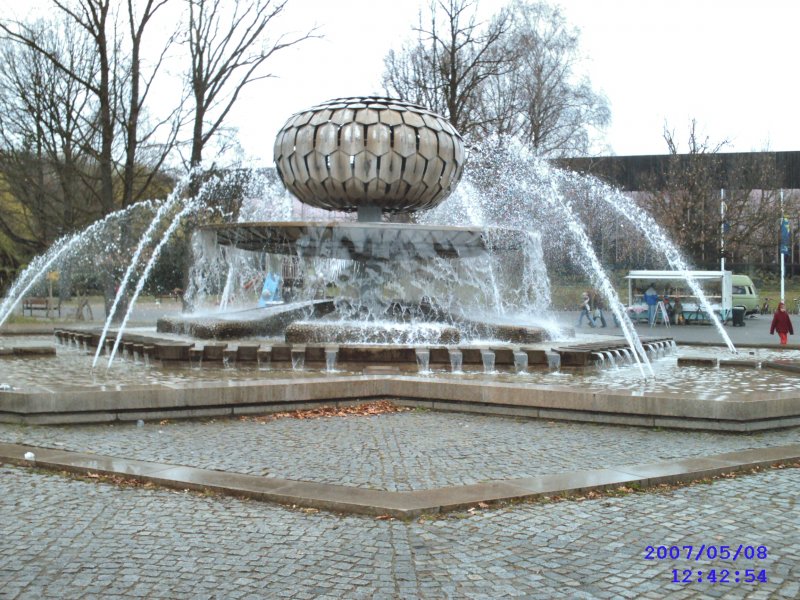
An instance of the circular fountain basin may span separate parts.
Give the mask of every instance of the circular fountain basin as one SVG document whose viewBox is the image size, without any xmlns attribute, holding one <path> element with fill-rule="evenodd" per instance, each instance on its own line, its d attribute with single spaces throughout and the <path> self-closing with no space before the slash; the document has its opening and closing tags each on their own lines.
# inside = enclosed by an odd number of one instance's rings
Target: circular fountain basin
<svg viewBox="0 0 800 600">
<path fill-rule="evenodd" d="M 531 365 L 518 371 L 515 356 L 519 347 L 457 347 L 458 368 L 453 367 L 453 347 L 407 348 L 401 346 L 369 347 L 255 346 L 259 360 L 226 362 L 241 352 L 215 345 L 186 351 L 191 360 L 155 360 L 145 364 L 141 352 L 115 362 L 112 369 L 91 370 L 92 354 L 84 339 L 79 347 L 73 343 L 58 348 L 56 355 L 45 358 L 1 357 L 5 387 L 0 392 L 0 422 L 25 423 L 107 422 L 143 418 L 172 418 L 252 414 L 291 409 L 300 403 L 334 403 L 374 397 L 397 398 L 400 403 L 437 409 L 658 427 L 750 431 L 800 425 L 800 351 L 754 351 L 748 361 L 714 361 L 720 367 L 682 366 L 674 354 L 652 359 L 656 377 L 642 381 L 634 364 L 557 372 L 547 365 Z M 711 350 L 679 349 L 679 354 L 731 356 L 723 349 Z M 548 344 L 525 349 L 529 357 L 547 353 Z M 371 375 L 378 358 L 386 371 L 376 378 Z M 327 368 L 328 354 L 335 353 L 336 371 Z M 386 362 L 386 348 L 399 362 Z M 271 362 L 263 363 L 261 353 L 271 354 Z M 488 367 L 483 355 L 492 355 Z"/>
<path fill-rule="evenodd" d="M 637 368 L 631 364 L 588 370 L 553 371 L 543 366 L 532 366 L 524 373 L 513 371 L 513 362 L 498 359 L 495 374 L 486 375 L 479 361 L 464 361 L 463 372 L 450 373 L 449 361 L 431 360 L 432 375 L 461 382 L 470 381 L 477 383 L 498 382 L 527 386 L 554 385 L 595 393 L 603 391 L 628 392 L 638 396 L 656 393 L 676 397 L 693 396 L 710 401 L 719 401 L 753 393 L 767 395 L 800 393 L 800 374 L 756 367 L 762 363 L 781 360 L 800 364 L 800 350 L 760 349 L 740 349 L 756 366 L 749 368 L 710 368 L 699 366 L 679 366 L 678 359 L 697 355 L 717 360 L 729 358 L 730 354 L 724 347 L 678 347 L 675 354 L 653 360 L 655 378 L 642 379 Z M 45 357 L 22 353 L 0 359 L 3 372 L 2 380 L 18 389 L 26 389 L 43 387 L 55 390 L 66 388 L 98 389 L 110 386 L 132 386 L 216 381 L 225 384 L 229 381 L 246 381 L 260 378 L 281 376 L 302 379 L 323 375 L 324 363 L 307 362 L 305 371 L 292 371 L 289 360 L 271 364 L 271 376 L 254 362 L 237 364 L 235 369 L 223 369 L 221 361 L 204 363 L 203 369 L 193 369 L 190 363 L 176 363 L 165 366 L 120 358 L 108 372 L 105 368 L 91 370 L 92 352 L 73 346 L 57 345 L 50 336 L 20 337 L 0 337 L 0 347 L 40 348 L 47 347 L 53 350 Z M 343 373 L 350 375 L 361 370 L 364 366 L 353 363 Z M 500 358 L 501 347 L 510 353 L 512 346 L 503 347 L 494 344 L 493 349 Z M 545 349 L 559 342 L 549 342 L 540 346 Z M 469 351 L 463 347 L 464 356 Z M 415 364 L 410 373 L 416 372 Z"/>
</svg>

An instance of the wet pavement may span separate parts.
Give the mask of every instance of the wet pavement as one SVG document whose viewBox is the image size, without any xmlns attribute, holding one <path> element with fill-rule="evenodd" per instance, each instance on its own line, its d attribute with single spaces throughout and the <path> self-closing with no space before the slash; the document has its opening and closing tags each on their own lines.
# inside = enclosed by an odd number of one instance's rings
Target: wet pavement
<svg viewBox="0 0 800 600">
<path fill-rule="evenodd" d="M 800 595 L 799 468 L 786 467 L 688 486 L 552 502 L 526 502 L 401 521 L 287 507 L 205 493 L 168 490 L 145 485 L 121 485 L 23 467 L 0 465 L 0 598 L 410 598 L 794 598 Z M 697 458 L 730 451 L 799 443 L 800 427 L 751 435 L 675 431 L 416 411 L 368 417 L 268 421 L 216 420 L 105 426 L 44 427 L 0 426 L 0 440 L 232 472 L 382 490 L 415 490 L 684 458 Z M 739 328 L 725 327 L 735 342 L 770 343 L 768 317 L 760 317 Z M 720 344 L 710 326 L 654 327 L 655 332 L 682 340 Z"/>
<path fill-rule="evenodd" d="M 405 522 L 298 509 L 208 494 L 109 484 L 7 465 L 0 468 L 0 514 L 4 530 L 0 540 L 0 598 L 156 597 L 171 598 L 447 598 L 796 597 L 800 578 L 800 544 L 796 503 L 800 482 L 800 468 L 784 468 L 681 488 L 559 502 L 533 502 L 433 516 Z M 729 450 L 773 447 L 800 441 L 800 428 L 751 435 L 686 432 L 413 411 L 367 417 L 147 423 L 143 426 L 0 427 L 0 440 L 275 477 L 393 490 L 417 489 L 684 457 L 701 457 Z M 647 560 L 647 546 L 683 547 L 704 545 L 766 547 L 764 559 Z M 729 572 L 729 583 L 696 581 L 711 570 Z M 764 572 L 767 580 L 744 583 L 745 571 Z M 693 583 L 672 583 L 677 572 L 681 580 L 690 569 Z"/>
<path fill-rule="evenodd" d="M 672 490 L 549 503 L 530 503 L 405 522 L 291 509 L 259 502 L 207 495 L 73 480 L 63 476 L 7 466 L 0 468 L 0 509 L 4 529 L 0 542 L 0 577 L 2 598 L 409 598 L 700 598 L 796 598 L 800 589 L 800 546 L 796 505 L 800 468 L 776 470 Z M 679 551 L 680 559 L 657 559 Z"/>
<path fill-rule="evenodd" d="M 407 412 L 364 417 L 330 417 L 315 419 L 281 419 L 262 422 L 250 420 L 171 421 L 107 425 L 42 427 L 0 424 L 0 442 L 36 446 L 269 477 L 392 491 L 408 491 L 545 475 L 578 470 L 612 468 L 621 465 L 698 457 L 741 450 L 800 444 L 800 427 L 748 435 L 731 433 L 667 430 L 510 418 L 415 410 Z"/>
</svg>

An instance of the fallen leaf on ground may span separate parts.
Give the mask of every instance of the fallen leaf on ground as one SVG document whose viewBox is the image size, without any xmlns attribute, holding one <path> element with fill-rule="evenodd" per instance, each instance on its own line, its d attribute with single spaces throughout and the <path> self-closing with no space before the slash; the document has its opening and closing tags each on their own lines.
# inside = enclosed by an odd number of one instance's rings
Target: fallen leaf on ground
<svg viewBox="0 0 800 600">
<path fill-rule="evenodd" d="M 281 412 L 260 416 L 245 416 L 239 417 L 243 421 L 258 422 L 262 423 L 283 418 L 308 419 L 327 417 L 366 416 L 409 411 L 410 408 L 397 406 L 388 401 L 382 401 L 368 402 L 351 406 L 322 406 L 311 409 Z"/>
</svg>

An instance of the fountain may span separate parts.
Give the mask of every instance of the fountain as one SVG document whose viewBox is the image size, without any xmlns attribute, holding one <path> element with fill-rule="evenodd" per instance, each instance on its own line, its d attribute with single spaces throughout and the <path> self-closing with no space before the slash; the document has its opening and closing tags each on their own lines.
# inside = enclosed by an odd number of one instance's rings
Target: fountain
<svg viewBox="0 0 800 600">
<path fill-rule="evenodd" d="M 588 179 L 554 170 L 540 160 L 514 161 L 508 148 L 493 148 L 476 162 L 499 195 L 495 204 L 445 203 L 463 176 L 466 156 L 461 138 L 447 121 L 423 107 L 388 98 L 358 97 L 332 100 L 292 116 L 278 134 L 274 152 L 281 182 L 305 205 L 330 214 L 326 220 L 251 220 L 202 227 L 192 243 L 197 250 L 188 302 L 197 306 L 196 312 L 159 318 L 155 329 L 126 327 L 159 253 L 186 213 L 208 209 L 209 191 L 184 200 L 180 185 L 167 201 L 149 205 L 152 218 L 135 248 L 113 306 L 130 295 L 120 326 L 57 328 L 58 352 L 48 368 L 27 372 L 23 361 L 9 360 L 12 377 L 0 392 L 0 421 L 33 423 L 105 421 L 249 414 L 287 409 L 300 404 L 389 397 L 413 406 L 655 426 L 748 430 L 792 425 L 800 414 L 800 396 L 782 388 L 778 398 L 752 391 L 775 356 L 762 357 L 757 366 L 729 360 L 727 366 L 759 371 L 740 392 L 721 389 L 709 396 L 702 386 L 723 363 L 676 357 L 671 338 L 639 339 L 575 212 L 566 184 L 588 185 L 600 200 L 636 225 L 676 270 L 689 270 L 668 240 L 620 194 Z M 560 237 L 574 242 L 565 254 L 583 265 L 589 282 L 605 294 L 623 335 L 581 336 L 549 319 L 550 285 L 543 258 L 541 234 L 531 231 L 532 218 L 541 212 L 564 224 Z M 83 244 L 86 233 L 60 241 L 17 282 L 0 308 L 0 324 L 41 275 Z M 247 303 L 234 301 L 241 280 L 257 281 Z M 24 344 L 7 352 L 0 337 L 0 357 L 25 355 Z M 204 289 L 215 272 L 216 289 Z M 685 384 L 686 374 L 693 373 L 698 383 Z M 116 354 L 124 368 L 110 368 Z M 201 299 L 216 296 L 213 309 Z M 733 349 L 720 325 L 724 344 Z M 101 223 L 86 231 L 102 231 Z"/>
<path fill-rule="evenodd" d="M 483 227 L 446 227 L 382 221 L 383 215 L 407 216 L 439 205 L 449 196 L 462 176 L 465 154 L 461 137 L 445 119 L 422 107 L 389 98 L 363 97 L 335 99 L 292 116 L 275 138 L 275 158 L 279 176 L 287 189 L 306 205 L 330 211 L 357 214 L 358 221 L 296 221 L 233 223 L 209 227 L 201 231 L 204 246 L 234 248 L 239 261 L 243 253 L 265 257 L 264 264 L 281 264 L 282 301 L 243 311 L 164 318 L 157 323 L 159 332 L 188 334 L 198 338 L 230 339 L 253 333 L 282 336 L 288 344 L 457 344 L 480 336 L 502 342 L 532 343 L 546 338 L 544 329 L 530 325 L 508 325 L 485 314 L 476 319 L 470 316 L 483 311 L 480 295 L 457 286 L 482 266 L 488 254 L 520 246 L 523 235 L 518 229 L 491 230 Z M 333 298 L 325 292 L 336 289 Z"/>
</svg>

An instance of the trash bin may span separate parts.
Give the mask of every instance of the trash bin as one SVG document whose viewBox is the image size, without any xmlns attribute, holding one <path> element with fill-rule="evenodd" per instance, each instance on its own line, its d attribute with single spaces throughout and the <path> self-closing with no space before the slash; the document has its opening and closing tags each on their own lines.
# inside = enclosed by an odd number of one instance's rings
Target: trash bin
<svg viewBox="0 0 800 600">
<path fill-rule="evenodd" d="M 746 309 L 740 306 L 741 307 L 732 307 L 732 326 L 745 326 L 745 321 L 744 321 Z"/>
</svg>

